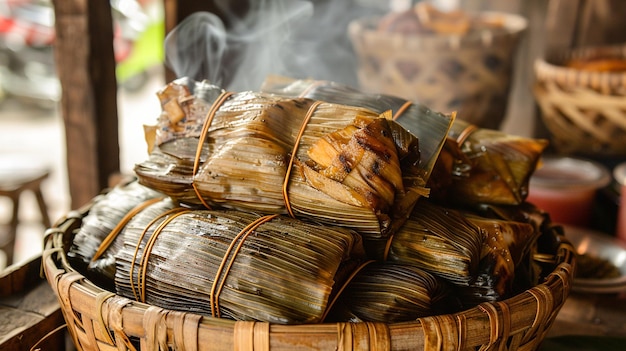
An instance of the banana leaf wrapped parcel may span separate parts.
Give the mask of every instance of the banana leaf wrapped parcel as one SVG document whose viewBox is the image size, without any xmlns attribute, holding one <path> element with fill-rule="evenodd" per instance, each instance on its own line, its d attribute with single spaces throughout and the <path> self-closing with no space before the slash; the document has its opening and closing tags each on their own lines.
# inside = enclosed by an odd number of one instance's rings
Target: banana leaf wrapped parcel
<svg viewBox="0 0 626 351">
<path fill-rule="evenodd" d="M 145 186 L 141 185 L 135 180 L 115 186 L 107 192 L 98 196 L 94 199 L 89 212 L 82 221 L 82 225 L 76 234 L 69 249 L 68 258 L 73 266 L 84 271 L 86 276 L 101 285 L 111 288 L 114 275 L 115 260 L 113 255 L 107 254 L 103 255 L 96 263 L 92 261 L 103 242 L 133 208 L 149 200 L 159 200 L 166 196 Z"/>
<path fill-rule="evenodd" d="M 363 268 L 358 271 L 334 304 L 326 321 L 336 321 L 393 323 L 411 321 L 423 317 L 460 311 L 461 306 L 457 302 L 449 283 L 426 271 L 415 266 L 383 262 L 370 261 L 365 263 Z"/>
<path fill-rule="evenodd" d="M 434 168 L 432 176 L 428 185 L 434 190 L 432 198 L 441 202 L 456 205 L 474 206 L 482 204 L 509 205 L 521 205 L 528 196 L 528 186 L 530 178 L 540 162 L 541 156 L 548 144 L 547 140 L 522 137 L 505 133 L 501 131 L 481 128 L 476 128 L 463 120 L 457 119 L 450 130 L 449 137 Z"/>
<path fill-rule="evenodd" d="M 149 156 L 134 167 L 136 181 L 119 186 L 95 198 L 75 235 L 67 257 L 78 270 L 96 284 L 120 296 L 160 308 L 225 319 L 286 324 L 311 324 L 329 322 L 399 323 L 433 315 L 454 313 L 487 301 L 499 301 L 535 285 L 550 272 L 540 261 L 552 259 L 546 253 L 556 251 L 550 231 L 557 230 L 546 214 L 525 201 L 526 182 L 543 150 L 543 142 L 475 128 L 463 121 L 428 110 L 425 106 L 390 96 L 366 94 L 332 82 L 286 79 L 264 85 L 260 92 L 229 92 L 207 82 L 181 78 L 166 85 L 157 93 L 162 109 L 155 125 L 145 127 Z"/>
<path fill-rule="evenodd" d="M 178 206 L 169 198 L 158 198 L 136 206 L 140 210 L 128 212 L 131 216 L 119 222 L 119 230 L 112 230 L 109 237 L 103 239 L 92 262 L 111 264 L 109 260 L 101 261 L 101 257 L 113 257 L 113 290 L 120 296 L 169 309 L 231 319 L 263 321 L 282 324 L 317 323 L 324 317 L 336 284 L 341 284 L 365 256 L 361 236 L 354 231 L 344 228 L 327 226 L 306 222 L 282 215 L 260 215 L 231 210 L 201 210 Z M 111 206 L 111 202 L 100 198 L 100 207 Z M 109 270 L 92 272 L 92 276 L 100 273 L 109 274 Z M 112 277 L 99 277 L 99 283 Z"/>
<path fill-rule="evenodd" d="M 538 272 L 519 270 L 535 259 L 530 255 L 542 230 L 551 228 L 549 219 L 532 206 L 485 206 L 471 213 L 438 205 L 425 198 L 419 200 L 406 224 L 389 238 L 364 240 L 356 231 L 291 218 L 283 215 L 262 215 L 229 210 L 200 210 L 178 205 L 170 197 L 155 197 L 138 204 L 125 215 L 102 241 L 89 266 L 98 268 L 90 276 L 105 273 L 97 281 L 113 280 L 110 284 L 119 295 L 165 308 L 239 320 L 257 320 L 285 324 L 312 323 L 326 321 L 374 321 L 393 323 L 443 313 L 451 313 L 488 301 L 500 300 L 536 284 Z M 97 198 L 94 205 L 103 213 L 117 204 L 107 199 L 108 194 Z M 81 228 L 81 237 L 100 232 L 95 225 Z M 120 191 L 135 194 L 132 188 L 124 187 L 112 194 L 112 198 L 120 198 Z M 385 251 L 365 251 L 364 243 Z M 112 228 L 112 224 L 102 220 L 103 227 Z"/>
<path fill-rule="evenodd" d="M 536 282 L 534 276 L 524 274 L 517 277 L 517 267 L 528 258 L 542 233 L 533 223 L 513 219 L 509 217 L 481 216 L 476 213 L 442 206 L 427 199 L 421 199 L 404 226 L 385 241 L 381 240 L 366 241 L 366 245 L 370 256 L 383 261 L 405 265 L 413 265 L 447 281 L 453 285 L 460 304 L 466 307 L 474 306 L 481 302 L 499 300 L 510 296 L 519 291 L 533 286 Z"/>
<path fill-rule="evenodd" d="M 271 214 L 288 214 L 292 217 L 310 219 L 321 223 L 349 227 L 368 237 L 385 237 L 401 226 L 419 198 L 428 194 L 427 182 L 438 153 L 450 128 L 451 120 L 440 115 L 429 116 L 437 127 L 428 129 L 429 138 L 427 144 L 389 118 L 389 113 L 380 113 L 351 105 L 304 98 L 291 98 L 267 93 L 251 92 L 230 93 L 206 82 L 197 82 L 182 78 L 169 84 L 157 93 L 163 108 L 154 132 L 147 140 L 153 140 L 148 159 L 136 165 L 135 171 L 140 183 L 166 194 L 184 204 Z M 422 150 L 435 148 L 426 162 L 422 157 Z"/>
<path fill-rule="evenodd" d="M 391 118 L 395 120 L 419 139 L 423 163 L 431 170 L 438 158 L 445 141 L 440 135 L 440 131 L 449 131 L 456 115 L 447 115 L 431 110 L 427 106 L 394 96 L 381 94 L 370 94 L 362 92 L 352 87 L 336 82 L 306 79 L 298 80 L 288 77 L 269 75 L 263 83 L 260 91 L 290 97 L 298 97 L 326 101 L 332 103 L 340 103 L 365 108 L 380 113 L 391 111 Z"/>
<path fill-rule="evenodd" d="M 463 120 L 463 116 L 455 116 L 446 141 L 437 152 L 438 157 L 428 184 L 431 191 L 431 197 L 441 202 L 459 205 L 474 205 L 482 203 L 503 204 L 521 204 L 527 196 L 529 179 L 536 168 L 542 152 L 547 146 L 547 140 L 521 137 L 508 134 L 501 131 L 479 128 Z M 429 113 L 415 113 L 416 110 L 427 110 L 425 106 L 395 96 L 365 93 L 351 87 L 334 82 L 305 79 L 299 80 L 287 77 L 269 76 L 263 84 L 261 90 L 287 96 L 297 96 L 323 100 L 331 102 L 344 101 L 379 112 L 388 110 L 392 111 L 393 119 L 423 140 L 427 140 L 428 129 L 420 128 L 423 124 L 422 117 Z"/>
<path fill-rule="evenodd" d="M 516 274 L 526 276 L 530 286 L 538 285 L 539 281 L 535 279 L 547 272 L 540 271 L 544 268 L 549 269 L 549 265 L 545 265 L 546 261 L 542 256 L 546 254 L 550 256 L 554 249 L 559 244 L 556 242 L 552 242 L 550 238 L 557 237 L 564 234 L 564 229 L 562 225 L 552 222 L 548 213 L 529 202 L 524 202 L 519 205 L 493 205 L 483 204 L 475 209 L 475 213 L 479 216 L 484 218 L 527 223 L 533 226 L 535 232 L 540 234 L 535 243 L 531 243 L 529 247 L 517 246 L 522 250 L 530 250 L 530 256 L 523 258 L 521 262 L 516 264 Z M 520 289 L 525 289 L 527 285 L 517 288 Z"/>
</svg>

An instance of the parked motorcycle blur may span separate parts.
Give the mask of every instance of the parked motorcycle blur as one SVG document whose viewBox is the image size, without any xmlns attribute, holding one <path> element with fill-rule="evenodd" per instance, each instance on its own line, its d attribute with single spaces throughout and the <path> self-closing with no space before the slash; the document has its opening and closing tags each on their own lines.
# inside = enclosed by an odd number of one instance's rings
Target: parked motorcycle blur
<svg viewBox="0 0 626 351">
<path fill-rule="evenodd" d="M 0 83 L 1 97 L 14 97 L 27 100 L 43 107 L 53 107 L 61 99 L 61 89 L 56 73 L 53 44 L 55 39 L 54 18 L 54 10 L 51 0 L 0 0 Z M 121 88 L 132 92 L 141 89 L 148 78 L 149 69 L 163 63 L 163 43 L 164 37 L 163 16 L 160 2 L 156 0 L 110 0 L 112 12 L 114 37 L 113 43 L 116 62 L 116 74 L 118 83 Z"/>
</svg>

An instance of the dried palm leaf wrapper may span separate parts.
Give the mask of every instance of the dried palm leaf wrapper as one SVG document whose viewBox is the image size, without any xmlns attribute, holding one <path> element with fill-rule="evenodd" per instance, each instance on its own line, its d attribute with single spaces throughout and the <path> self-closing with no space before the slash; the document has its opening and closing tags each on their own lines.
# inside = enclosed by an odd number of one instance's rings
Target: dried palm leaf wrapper
<svg viewBox="0 0 626 351">
<path fill-rule="evenodd" d="M 527 196 L 529 179 L 543 151 L 547 146 L 547 140 L 521 137 L 508 134 L 501 131 L 479 128 L 459 118 L 453 118 L 453 123 L 444 144 L 430 150 L 421 149 L 425 155 L 424 159 L 429 160 L 428 155 L 436 155 L 433 173 L 429 178 L 428 185 L 432 193 L 431 198 L 444 202 L 475 204 L 482 203 L 505 204 L 520 204 Z M 261 90 L 288 96 L 301 96 L 333 102 L 340 101 L 357 106 L 362 106 L 375 111 L 391 110 L 394 120 L 418 136 L 421 141 L 428 140 L 428 133 L 444 121 L 431 118 L 437 114 L 418 103 L 413 103 L 402 98 L 381 94 L 369 94 L 347 86 L 333 82 L 312 80 L 297 80 L 289 77 L 269 76 L 264 83 Z"/>
<path fill-rule="evenodd" d="M 490 204 L 519 205 L 528 197 L 528 184 L 531 176 L 536 169 L 544 150 L 548 145 L 548 141 L 544 139 L 536 139 L 512 135 L 496 130 L 478 128 L 462 120 L 457 120 L 452 127 L 446 144 L 441 152 L 439 160 L 433 171 L 433 175 L 429 184 L 433 189 L 433 198 L 448 203 L 460 205 L 475 205 L 483 203 Z"/>
<path fill-rule="evenodd" d="M 541 243 L 548 238 L 554 237 L 554 230 L 559 230 L 560 226 L 553 224 L 546 213 L 528 202 L 524 202 L 519 205 L 500 205 L 482 204 L 467 214 L 468 218 L 483 228 L 485 235 L 480 265 L 477 275 L 468 288 L 459 289 L 456 294 L 465 307 L 474 306 L 482 302 L 500 300 L 521 292 L 539 284 L 539 277 L 546 273 L 541 271 L 543 258 L 541 252 L 551 252 L 554 248 L 555 243 Z"/>
<path fill-rule="evenodd" d="M 455 118 L 453 115 L 446 115 L 429 109 L 422 104 L 409 102 L 405 99 L 389 95 L 364 93 L 352 87 L 331 81 L 326 81 L 306 79 L 299 80 L 283 76 L 271 75 L 262 84 L 261 91 L 292 97 L 303 97 L 312 99 L 361 107 L 380 113 L 387 111 L 392 111 L 392 118 L 417 137 L 420 141 L 420 148 L 424 170 L 430 171 L 433 167 L 444 144 L 445 138 Z"/>
<path fill-rule="evenodd" d="M 446 208 L 425 200 L 417 203 L 410 217 L 402 228 L 385 241 L 379 240 L 367 243 L 371 255 L 381 260 L 401 264 L 408 264 L 416 266 L 440 277 L 456 285 L 468 286 L 477 273 L 483 244 L 483 234 L 479 226 L 467 219 L 463 212 Z M 371 249 L 372 243 L 376 247 Z"/>
<path fill-rule="evenodd" d="M 140 183 L 165 193 L 186 204 L 202 204 L 210 208 L 225 208 L 269 214 L 278 213 L 351 228 L 366 236 L 383 237 L 401 226 L 418 198 L 429 193 L 425 186 L 431 165 L 425 165 L 420 157 L 423 143 L 401 126 L 382 114 L 363 108 L 303 98 L 288 98 L 270 94 L 253 92 L 229 93 L 207 83 L 181 79 L 170 83 L 158 93 L 163 107 L 149 158 L 134 167 Z M 439 134 L 438 145 L 445 137 L 446 129 Z"/>
<path fill-rule="evenodd" d="M 238 320 L 251 320 L 285 324 L 318 323 L 324 314 L 334 286 L 346 274 L 341 270 L 353 262 L 363 259 L 364 253 L 360 236 L 356 232 L 343 228 L 317 225 L 280 215 L 259 215 L 237 211 L 194 210 L 178 207 L 154 217 L 138 215 L 127 224 L 123 232 L 124 247 L 116 254 L 116 290 L 119 295 L 164 308 Z"/>
<path fill-rule="evenodd" d="M 114 259 L 112 255 L 104 255 L 98 264 L 92 264 L 92 259 L 97 252 L 102 242 L 118 225 L 123 218 L 137 206 L 148 200 L 163 198 L 163 194 L 144 186 L 133 180 L 129 182 L 117 185 L 105 193 L 94 198 L 90 211 L 84 218 L 81 227 L 74 237 L 67 256 L 72 265 L 95 282 L 110 288 L 114 273 Z M 108 281 L 105 277 L 109 277 Z"/>
<path fill-rule="evenodd" d="M 523 285 L 524 289 L 531 287 L 529 282 L 523 283 L 527 276 L 517 276 L 518 267 L 529 254 L 532 247 L 541 233 L 528 223 L 480 217 L 473 215 L 468 215 L 469 220 L 480 227 L 483 234 L 483 243 L 478 271 L 471 281 L 468 287 L 461 287 L 456 294 L 464 307 L 472 307 L 480 303 L 488 301 L 498 301 L 512 296 L 521 291 L 518 287 Z"/>
<path fill-rule="evenodd" d="M 138 204 L 121 218 L 117 225 L 108 234 L 101 242 L 88 265 L 87 270 L 92 277 L 98 276 L 98 281 L 101 286 L 105 286 L 111 290 L 115 290 L 116 258 L 117 253 L 124 247 L 124 232 L 126 228 L 134 226 L 133 222 L 144 223 L 148 222 L 155 217 L 166 211 L 172 211 L 180 207 L 170 197 L 160 197 L 147 200 Z"/>
<path fill-rule="evenodd" d="M 545 263 L 545 259 L 541 257 L 543 252 L 551 252 L 558 243 L 551 242 L 551 238 L 555 235 L 560 235 L 564 232 L 562 226 L 551 221 L 548 213 L 529 202 L 524 202 L 519 205 L 495 205 L 483 204 L 476 208 L 474 212 L 483 217 L 525 223 L 532 225 L 535 233 L 538 237 L 534 240 L 522 245 L 516 244 L 511 252 L 514 257 L 520 258 L 520 262 L 516 260 L 516 276 L 520 278 L 515 281 L 517 285 L 515 290 L 522 291 L 540 283 L 538 279 L 545 272 L 541 272 L 543 263 Z"/>
<path fill-rule="evenodd" d="M 474 212 L 476 215 L 472 216 L 472 220 L 479 221 L 487 221 L 494 219 L 497 221 L 502 221 L 516 223 L 521 223 L 532 227 L 532 234 L 530 234 L 530 230 L 521 228 L 520 231 L 504 231 L 505 238 L 515 264 L 518 265 L 523 257 L 526 256 L 533 246 L 537 244 L 537 240 L 547 231 L 556 225 L 550 221 L 549 214 L 532 204 L 524 201 L 521 205 L 493 205 L 483 204 L 476 208 Z"/>
<path fill-rule="evenodd" d="M 426 198 L 418 202 L 406 225 L 385 242 L 381 240 L 366 243 L 370 252 L 377 252 L 378 258 L 382 255 L 384 260 L 401 264 L 414 265 L 448 281 L 453 284 L 460 301 L 464 307 L 471 307 L 481 302 L 499 300 L 511 296 L 516 290 L 516 266 L 526 258 L 541 232 L 537 231 L 532 224 L 504 219 L 482 217 L 477 214 L 437 205 Z"/>
<path fill-rule="evenodd" d="M 449 284 L 433 275 L 415 266 L 370 261 L 366 266 L 359 270 L 346 286 L 333 306 L 327 321 L 336 321 L 396 323 L 416 320 L 417 318 L 457 311 L 460 305 L 454 303 Z"/>
</svg>

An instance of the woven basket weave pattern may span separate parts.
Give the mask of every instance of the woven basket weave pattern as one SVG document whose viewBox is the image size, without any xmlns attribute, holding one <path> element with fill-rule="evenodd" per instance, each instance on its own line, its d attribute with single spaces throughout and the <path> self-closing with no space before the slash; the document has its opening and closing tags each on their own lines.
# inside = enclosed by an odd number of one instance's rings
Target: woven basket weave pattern
<svg viewBox="0 0 626 351">
<path fill-rule="evenodd" d="M 541 118 L 551 135 L 553 145 L 556 150 L 563 153 L 575 153 L 590 156 L 626 156 L 626 73 L 589 72 L 565 67 L 558 65 L 568 57 L 587 58 L 604 56 L 626 58 L 626 47 L 582 48 L 560 58 L 548 60 L 542 59 L 536 61 L 535 66 L 536 81 L 534 88 L 534 95 L 541 109 Z"/>
<path fill-rule="evenodd" d="M 511 23 L 512 30 L 497 34 L 493 34 L 489 32 L 471 37 L 419 36 L 410 36 L 379 31 L 375 29 L 375 18 L 352 22 L 349 28 L 349 34 L 359 59 L 358 78 L 362 89 L 369 92 L 390 94 L 419 102 L 434 110 L 446 113 L 457 111 L 460 118 L 484 128 L 497 129 L 505 116 L 512 77 L 514 53 L 526 24 L 520 17 L 506 17 Z"/>
<path fill-rule="evenodd" d="M 87 351 L 132 350 L 285 350 L 474 350 L 478 349 L 519 350 L 537 350 L 569 293 L 573 272 L 573 248 L 567 241 L 557 238 L 560 243 L 556 252 L 550 256 L 555 268 L 542 283 L 510 299 L 493 303 L 484 303 L 469 310 L 453 314 L 421 318 L 415 322 L 393 324 L 371 323 L 330 323 L 315 325 L 278 325 L 261 322 L 247 322 L 205 317 L 189 313 L 171 311 L 127 299 L 98 287 L 72 268 L 67 261 L 66 252 L 74 232 L 80 227 L 82 219 L 88 211 L 89 206 L 70 214 L 46 232 L 43 263 L 45 275 L 59 299 L 70 332 L 77 349 Z"/>
</svg>

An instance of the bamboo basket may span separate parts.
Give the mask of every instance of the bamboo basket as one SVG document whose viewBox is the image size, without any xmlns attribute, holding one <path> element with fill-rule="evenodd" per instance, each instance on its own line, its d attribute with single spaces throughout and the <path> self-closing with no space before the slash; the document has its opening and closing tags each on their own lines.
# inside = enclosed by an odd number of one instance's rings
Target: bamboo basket
<svg viewBox="0 0 626 351">
<path fill-rule="evenodd" d="M 515 54 L 520 40 L 527 27 L 526 19 L 518 15 L 494 12 L 485 12 L 475 15 L 492 22 L 496 21 L 502 24 L 502 30 L 496 32 L 487 30 L 469 35 L 408 34 L 384 32 L 375 29 L 380 17 L 364 18 L 353 21 L 348 28 L 348 33 L 358 60 L 357 76 L 362 90 L 372 93 L 381 93 L 393 95 L 419 102 L 436 111 L 446 113 L 457 112 L 457 117 L 483 128 L 498 129 L 505 116 L 507 107 L 513 72 Z"/>
<path fill-rule="evenodd" d="M 421 318 L 413 322 L 390 324 L 365 322 L 361 323 L 331 323 L 300 325 L 279 325 L 261 322 L 233 321 L 168 310 L 127 299 L 98 287 L 70 266 L 66 255 L 74 235 L 90 208 L 90 204 L 65 216 L 46 232 L 42 265 L 46 278 L 57 295 L 70 334 L 77 349 L 86 351 L 133 350 L 274 350 L 474 350 L 478 349 L 519 350 L 537 350 L 569 293 L 573 277 L 574 249 L 559 231 L 552 231 L 547 240 L 555 244 L 555 252 L 538 254 L 535 258 L 546 266 L 548 272 L 541 283 L 509 299 L 493 303 L 484 303 L 463 312 Z"/>
<path fill-rule="evenodd" d="M 626 45 L 615 46 L 593 47 L 581 48 L 565 53 L 555 55 L 551 58 L 536 60 L 534 67 L 535 73 L 534 95 L 541 110 L 541 118 L 551 136 L 553 146 L 559 153 L 572 153 L 590 156 L 609 157 L 626 156 L 626 71 L 618 72 L 601 72 L 587 71 L 566 67 L 562 65 L 567 59 L 615 58 L 626 59 Z"/>
</svg>

